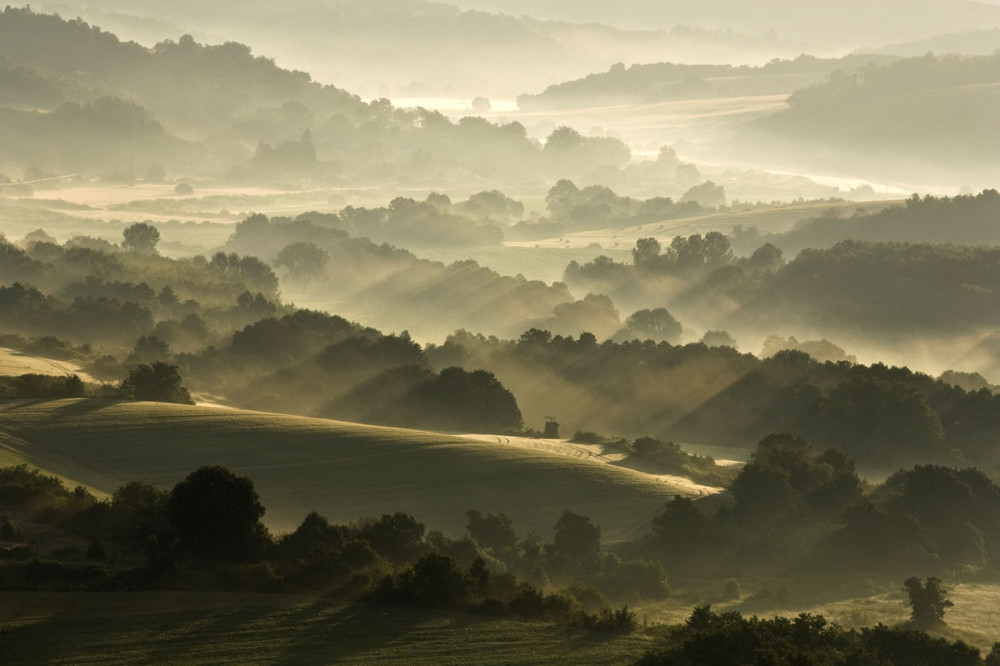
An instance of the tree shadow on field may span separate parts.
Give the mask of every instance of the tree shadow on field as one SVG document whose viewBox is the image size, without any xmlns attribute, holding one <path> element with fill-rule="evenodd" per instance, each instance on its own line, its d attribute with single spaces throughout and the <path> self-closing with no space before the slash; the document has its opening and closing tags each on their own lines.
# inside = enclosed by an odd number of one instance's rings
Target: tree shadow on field
<svg viewBox="0 0 1000 666">
<path fill-rule="evenodd" d="M 52 411 L 52 420 L 67 419 L 81 417 L 96 412 L 114 405 L 121 401 L 104 399 L 88 398 L 73 401 L 69 403 L 56 408 Z"/>
</svg>

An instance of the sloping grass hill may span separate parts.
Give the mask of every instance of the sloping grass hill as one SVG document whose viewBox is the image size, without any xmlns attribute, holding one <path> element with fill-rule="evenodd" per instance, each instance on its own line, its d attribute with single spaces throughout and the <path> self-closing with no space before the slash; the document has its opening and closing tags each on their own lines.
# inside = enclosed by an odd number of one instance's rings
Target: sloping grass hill
<svg viewBox="0 0 1000 666">
<path fill-rule="evenodd" d="M 252 479 L 267 510 L 263 520 L 274 532 L 292 531 L 311 509 L 339 522 L 403 510 L 432 528 L 456 535 L 464 533 L 467 509 L 508 514 L 521 535 L 533 529 L 548 539 L 556 519 L 564 509 L 590 517 L 602 528 L 605 541 L 636 537 L 647 530 L 649 522 L 673 495 L 702 495 L 717 491 L 673 477 L 646 474 L 604 457 L 583 455 L 570 445 L 530 446 L 517 438 L 473 438 L 257 412 L 158 403 L 78 400 L 0 402 L 0 464 L 25 463 L 100 493 L 110 493 L 126 481 L 145 480 L 168 490 L 199 466 L 220 464 Z"/>
</svg>

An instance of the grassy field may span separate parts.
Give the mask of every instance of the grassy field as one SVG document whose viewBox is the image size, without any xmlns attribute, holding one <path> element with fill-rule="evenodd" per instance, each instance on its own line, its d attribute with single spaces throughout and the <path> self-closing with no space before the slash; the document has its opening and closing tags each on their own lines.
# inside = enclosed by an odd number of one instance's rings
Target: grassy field
<svg viewBox="0 0 1000 666">
<path fill-rule="evenodd" d="M 263 520 L 276 532 L 290 531 L 313 509 L 338 522 L 403 510 L 434 528 L 453 534 L 463 534 L 467 509 L 507 513 L 521 534 L 535 529 L 546 538 L 564 508 L 590 517 L 602 528 L 605 541 L 639 537 L 673 495 L 702 496 L 719 490 L 696 485 L 684 478 L 651 474 L 624 460 L 617 460 L 556 440 L 543 441 L 493 436 L 474 438 L 229 409 L 94 400 L 0 401 L 0 463 L 24 462 L 101 493 L 109 493 L 128 480 L 143 479 L 168 489 L 199 466 L 220 464 L 252 478 L 267 510 Z"/>
<path fill-rule="evenodd" d="M 285 595 L 177 592 L 95 593 L 0 593 L 0 653 L 4 664 L 120 664 L 153 663 L 213 664 L 228 663 L 311 664 L 616 664 L 630 663 L 651 646 L 650 640 L 638 636 L 616 637 L 542 623 L 522 622 L 424 610 L 339 603 L 325 599 Z"/>
</svg>

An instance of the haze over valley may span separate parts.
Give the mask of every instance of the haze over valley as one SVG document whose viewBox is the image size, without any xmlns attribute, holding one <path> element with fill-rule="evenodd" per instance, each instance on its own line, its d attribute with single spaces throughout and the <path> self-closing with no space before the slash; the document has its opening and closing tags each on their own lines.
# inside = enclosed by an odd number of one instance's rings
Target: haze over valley
<svg viewBox="0 0 1000 666">
<path fill-rule="evenodd" d="M 88 0 L 5 7 L 0 17 L 0 635 L 13 661 L 356 663 L 609 663 L 634 664 L 765 663 L 1000 664 L 1000 123 L 1000 3 L 963 0 L 680 2 L 341 0 L 158 3 Z"/>
</svg>

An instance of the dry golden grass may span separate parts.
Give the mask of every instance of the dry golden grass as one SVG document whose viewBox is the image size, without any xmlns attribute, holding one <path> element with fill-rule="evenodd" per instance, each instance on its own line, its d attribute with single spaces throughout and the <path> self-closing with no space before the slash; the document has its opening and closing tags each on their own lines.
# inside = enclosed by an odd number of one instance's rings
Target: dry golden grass
<svg viewBox="0 0 1000 666">
<path fill-rule="evenodd" d="M 96 381 L 83 370 L 79 365 L 72 361 L 53 359 L 29 354 L 6 348 L 0 348 L 0 375 L 11 376 L 26 374 L 35 374 L 55 376 L 67 376 L 75 374 L 87 383 Z"/>
<path fill-rule="evenodd" d="M 463 534 L 467 509 L 508 514 L 522 535 L 533 529 L 547 536 L 564 508 L 593 518 L 609 541 L 636 537 L 648 531 L 649 522 L 674 495 L 696 496 L 718 490 L 692 484 L 686 479 L 648 474 L 560 442 L 543 443 L 492 436 L 477 439 L 417 431 L 359 425 L 318 419 L 207 407 L 91 400 L 11 401 L 0 403 L 0 450 L 8 463 L 21 461 L 106 494 L 129 480 L 143 479 L 168 489 L 201 465 L 223 465 L 252 478 L 267 510 L 264 521 L 277 532 L 293 529 L 311 509 L 339 522 L 401 510 L 412 514 L 431 528 Z"/>
</svg>

